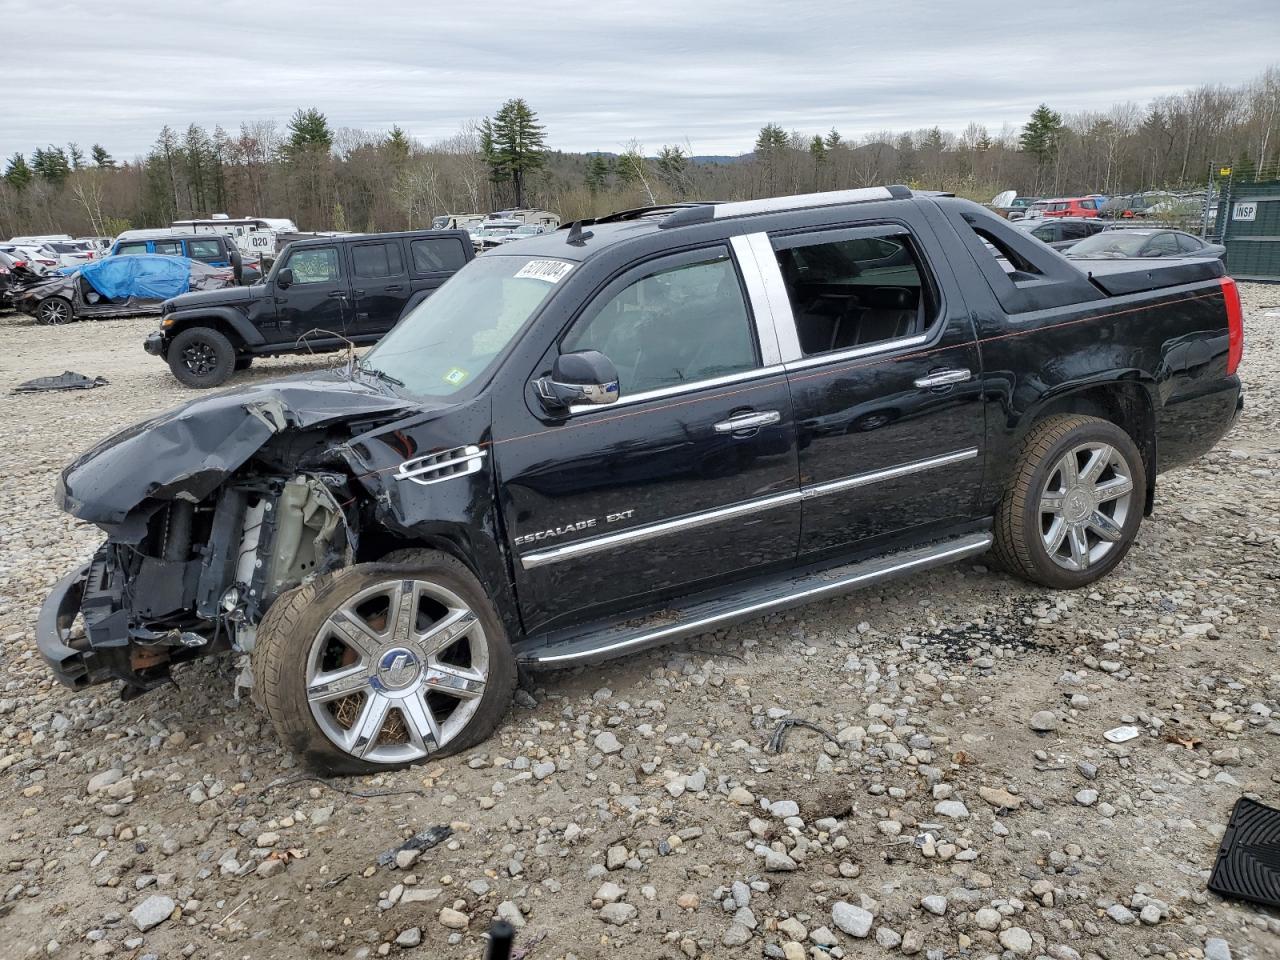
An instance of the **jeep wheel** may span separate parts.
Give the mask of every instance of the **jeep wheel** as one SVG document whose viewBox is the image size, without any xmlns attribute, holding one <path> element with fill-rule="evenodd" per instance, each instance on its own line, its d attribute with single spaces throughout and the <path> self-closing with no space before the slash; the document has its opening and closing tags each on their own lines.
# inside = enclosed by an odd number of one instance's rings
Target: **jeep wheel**
<svg viewBox="0 0 1280 960">
<path fill-rule="evenodd" d="M 253 658 L 256 693 L 281 736 L 313 768 L 325 774 L 355 774 L 401 767 L 431 756 L 443 756 L 472 747 L 495 731 L 513 696 L 517 673 L 509 640 L 481 585 L 463 564 L 442 553 L 421 551 L 404 564 L 360 564 L 318 579 L 278 597 L 259 626 Z"/>
<path fill-rule="evenodd" d="M 64 298 L 53 296 L 40 301 L 36 308 L 36 319 L 41 323 L 47 325 L 59 325 L 70 322 L 73 318 L 73 310 L 70 302 Z"/>
<path fill-rule="evenodd" d="M 222 333 L 209 327 L 193 327 L 181 331 L 173 339 L 167 354 L 169 365 L 175 377 L 186 386 L 197 388 L 207 388 L 217 386 L 228 380 L 235 368 L 235 350 L 229 339 Z"/>
<path fill-rule="evenodd" d="M 1142 518 L 1141 495 L 1146 485 L 1143 461 L 1131 437 L 1120 426 L 1094 417 L 1065 415 L 1050 417 L 1033 427 L 1025 441 L 1009 487 L 996 515 L 995 552 L 1004 568 L 1029 580 L 1053 588 L 1078 588 L 1100 579 L 1120 563 L 1134 541 Z"/>
</svg>

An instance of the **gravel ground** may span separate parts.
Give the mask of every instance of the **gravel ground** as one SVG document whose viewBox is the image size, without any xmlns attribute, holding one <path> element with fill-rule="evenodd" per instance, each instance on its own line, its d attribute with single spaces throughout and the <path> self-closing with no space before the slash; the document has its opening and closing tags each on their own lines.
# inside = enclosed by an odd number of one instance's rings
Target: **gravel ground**
<svg viewBox="0 0 1280 960">
<path fill-rule="evenodd" d="M 0 315 L 0 492 L 6 505 L 0 543 L 0 812 L 3 885 L 0 956 L 257 958 L 407 956 L 478 957 L 495 915 L 514 921 L 525 957 L 700 957 L 704 956 L 989 958 L 1280 957 L 1280 913 L 1223 900 L 1205 891 L 1209 868 L 1232 805 L 1242 794 L 1280 805 L 1280 287 L 1247 286 L 1246 414 L 1230 436 L 1195 468 L 1161 478 L 1156 508 L 1125 565 L 1090 592 L 1048 593 L 970 562 L 592 669 L 536 677 L 497 735 L 480 750 L 392 775 L 341 781 L 311 780 L 277 744 L 260 712 L 236 698 L 229 662 L 188 665 L 170 686 L 125 704 L 106 686 L 75 697 L 52 681 L 34 649 L 33 624 L 46 589 L 98 544 L 99 534 L 58 512 L 49 499 L 57 470 L 77 452 L 115 429 L 189 396 L 139 344 L 154 320 L 112 321 L 45 330 L 16 314 Z M 6 392 L 17 381 L 69 368 L 112 381 L 94 392 L 17 397 Z M 304 359 L 257 364 L 239 383 L 325 363 Z M 809 720 L 831 736 L 796 725 L 778 753 L 766 748 L 781 719 Z M 1103 733 L 1132 725 L 1137 738 L 1113 745 Z M 415 836 L 425 849 L 378 858 Z"/>
</svg>

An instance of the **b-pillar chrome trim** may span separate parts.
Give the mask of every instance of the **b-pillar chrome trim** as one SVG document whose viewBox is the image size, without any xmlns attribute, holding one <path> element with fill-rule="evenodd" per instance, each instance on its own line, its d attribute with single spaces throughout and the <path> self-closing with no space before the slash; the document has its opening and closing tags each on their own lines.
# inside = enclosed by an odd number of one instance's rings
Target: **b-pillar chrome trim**
<svg viewBox="0 0 1280 960">
<path fill-rule="evenodd" d="M 522 568 L 529 570 L 560 561 L 585 556 L 662 536 L 732 520 L 808 500 L 953 464 L 978 457 L 977 447 L 963 450 L 832 481 L 805 486 L 793 491 L 740 502 L 729 506 L 635 527 L 531 552 L 520 556 Z"/>
</svg>

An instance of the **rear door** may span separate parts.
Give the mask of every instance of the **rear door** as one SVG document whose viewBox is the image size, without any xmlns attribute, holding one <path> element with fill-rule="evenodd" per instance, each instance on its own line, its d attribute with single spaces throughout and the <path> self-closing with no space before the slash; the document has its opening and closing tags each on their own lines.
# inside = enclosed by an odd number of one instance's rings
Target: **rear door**
<svg viewBox="0 0 1280 960">
<path fill-rule="evenodd" d="M 197 260 L 212 266 L 225 267 L 230 265 L 230 260 L 225 251 L 222 243 L 217 237 L 196 237 L 186 241 L 187 255 L 190 259 Z"/>
<path fill-rule="evenodd" d="M 296 342 L 299 338 L 312 337 L 331 340 L 345 335 L 349 309 L 349 284 L 337 245 L 297 247 L 291 251 L 281 269 L 289 269 L 293 276 L 293 283 L 287 288 L 278 287 L 273 291 L 276 307 L 277 335 L 276 342 Z"/>
<path fill-rule="evenodd" d="M 461 238 L 453 236 L 415 238 L 408 241 L 414 301 L 419 300 L 429 296 L 467 263 L 467 251 Z M 425 294 L 420 299 L 419 293 Z"/>
<path fill-rule="evenodd" d="M 777 322 L 796 415 L 803 519 L 800 552 L 802 557 L 865 547 L 903 535 L 916 539 L 975 516 L 982 481 L 984 429 L 980 363 L 973 323 L 950 275 L 931 269 L 925 256 L 928 225 L 900 223 L 835 228 L 772 236 L 760 260 L 770 257 L 787 297 L 773 312 L 791 315 Z"/>
<path fill-rule="evenodd" d="M 794 560 L 799 529 L 795 427 L 785 374 L 779 362 L 772 320 L 751 310 L 744 282 L 760 283 L 752 265 L 741 274 L 725 243 L 648 260 L 621 273 L 593 296 L 545 361 L 548 369 L 554 354 L 596 349 L 611 359 L 619 374 L 619 400 L 606 406 L 575 408 L 568 419 L 496 446 L 504 498 L 504 517 L 515 557 L 518 593 L 527 629 L 538 629 L 566 617 L 580 621 L 608 611 L 630 610 L 698 589 L 700 583 L 744 577 Z"/>
<path fill-rule="evenodd" d="M 373 241 L 355 242 L 348 245 L 352 277 L 352 316 L 348 326 L 348 336 L 357 341 L 375 339 L 390 329 L 398 320 L 410 294 L 410 284 L 403 243 L 398 237 Z"/>
</svg>

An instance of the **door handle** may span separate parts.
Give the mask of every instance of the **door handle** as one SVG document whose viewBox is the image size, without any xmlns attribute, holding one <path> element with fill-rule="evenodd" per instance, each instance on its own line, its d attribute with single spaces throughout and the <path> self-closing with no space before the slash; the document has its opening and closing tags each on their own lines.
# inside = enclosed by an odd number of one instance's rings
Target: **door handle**
<svg viewBox="0 0 1280 960">
<path fill-rule="evenodd" d="M 760 412 L 746 412 L 734 415 L 727 420 L 719 422 L 714 425 L 714 431 L 718 434 L 734 434 L 745 431 L 758 429 L 762 427 L 779 423 L 781 419 L 780 411 L 762 411 Z"/>
<path fill-rule="evenodd" d="M 362 296 L 367 292 L 363 289 L 356 289 L 353 291 L 356 296 Z"/>
<path fill-rule="evenodd" d="M 399 284 L 390 285 L 383 288 L 388 292 L 400 292 L 404 289 L 403 285 Z"/>
<path fill-rule="evenodd" d="M 953 384 L 965 382 L 971 379 L 971 371 L 967 369 L 943 369 L 932 371 L 928 375 L 914 380 L 915 387 L 922 389 L 931 389 L 948 386 Z"/>
<path fill-rule="evenodd" d="M 342 299 L 347 299 L 347 294 L 343 291 L 332 291 L 327 295 L 331 298 Z"/>
</svg>

